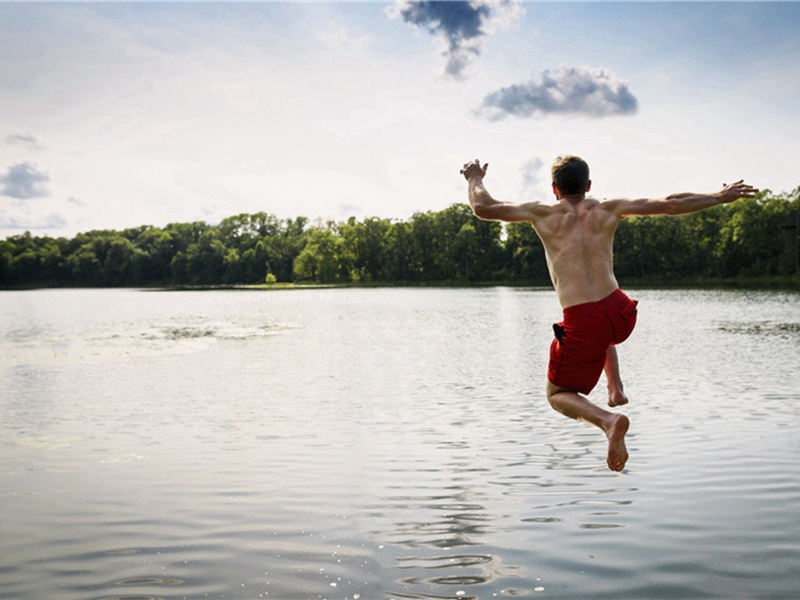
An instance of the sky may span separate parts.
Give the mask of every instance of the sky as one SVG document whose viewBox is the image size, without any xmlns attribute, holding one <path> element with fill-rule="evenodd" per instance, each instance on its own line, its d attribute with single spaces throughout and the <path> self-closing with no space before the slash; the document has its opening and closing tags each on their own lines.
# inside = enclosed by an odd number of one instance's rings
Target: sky
<svg viewBox="0 0 800 600">
<path fill-rule="evenodd" d="M 589 161 L 595 198 L 658 197 L 681 191 L 712 192 L 737 179 L 780 193 L 800 186 L 800 2 L 554 2 L 397 0 L 392 2 L 100 3 L 0 2 L 0 239 L 30 231 L 35 235 L 70 236 L 83 231 L 198 221 L 216 223 L 228 216 L 262 211 L 284 218 L 307 216 L 312 222 L 375 217 L 408 220 L 415 212 L 436 211 L 466 200 L 466 184 L 458 170 L 475 158 L 490 164 L 485 185 L 495 197 L 505 201 L 551 200 L 549 166 L 558 155 L 575 154 Z"/>
</svg>

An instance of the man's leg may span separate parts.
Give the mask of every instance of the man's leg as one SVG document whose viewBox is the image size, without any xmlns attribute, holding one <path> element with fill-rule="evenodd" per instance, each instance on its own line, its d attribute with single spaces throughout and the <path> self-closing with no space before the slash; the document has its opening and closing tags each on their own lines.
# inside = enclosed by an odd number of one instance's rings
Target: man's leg
<svg viewBox="0 0 800 600">
<path fill-rule="evenodd" d="M 624 392 L 620 374 L 618 357 L 615 345 L 611 345 L 607 350 L 604 368 L 608 386 L 608 405 L 612 407 L 624 405 L 628 403 L 628 399 Z"/>
<path fill-rule="evenodd" d="M 620 471 L 624 468 L 628 455 L 624 438 L 629 426 L 629 419 L 624 415 L 612 413 L 601 408 L 592 403 L 577 393 L 556 386 L 548 381 L 547 389 L 548 400 L 554 409 L 571 418 L 588 422 L 603 430 L 608 440 L 607 464 L 611 470 Z"/>
</svg>

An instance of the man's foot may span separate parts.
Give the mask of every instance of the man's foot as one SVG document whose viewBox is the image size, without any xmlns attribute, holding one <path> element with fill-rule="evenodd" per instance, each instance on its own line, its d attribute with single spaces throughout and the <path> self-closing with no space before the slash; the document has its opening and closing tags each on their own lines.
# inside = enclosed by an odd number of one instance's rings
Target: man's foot
<svg viewBox="0 0 800 600">
<path fill-rule="evenodd" d="M 613 422 L 606 432 L 608 440 L 608 448 L 607 463 L 609 468 L 614 471 L 622 471 L 628 458 L 628 454 L 625 442 L 625 436 L 628 430 L 630 422 L 627 416 L 623 415 L 616 415 Z"/>
<path fill-rule="evenodd" d="M 627 404 L 629 401 L 622 389 L 617 389 L 613 390 L 609 386 L 608 393 L 608 406 L 612 407 L 621 406 Z"/>
</svg>

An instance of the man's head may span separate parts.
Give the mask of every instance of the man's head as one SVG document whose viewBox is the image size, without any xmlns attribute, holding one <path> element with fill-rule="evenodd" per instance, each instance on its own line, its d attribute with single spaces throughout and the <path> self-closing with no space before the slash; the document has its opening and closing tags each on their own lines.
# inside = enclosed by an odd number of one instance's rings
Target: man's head
<svg viewBox="0 0 800 600">
<path fill-rule="evenodd" d="M 591 184 L 589 166 L 584 160 L 576 156 L 559 156 L 554 163 L 551 170 L 553 186 L 553 190 L 557 197 L 572 195 L 582 195 L 589 191 Z"/>
</svg>

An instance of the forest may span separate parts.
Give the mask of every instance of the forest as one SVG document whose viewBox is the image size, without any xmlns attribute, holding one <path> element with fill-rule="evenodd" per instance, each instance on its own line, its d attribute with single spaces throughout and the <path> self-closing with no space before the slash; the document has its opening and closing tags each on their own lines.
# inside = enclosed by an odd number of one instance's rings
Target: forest
<svg viewBox="0 0 800 600">
<path fill-rule="evenodd" d="M 72 239 L 35 236 L 28 232 L 0 240 L 0 287 L 8 289 L 36 287 L 195 286 L 292 283 L 335 284 L 450 284 L 495 283 L 542 285 L 550 284 L 543 248 L 530 224 L 502 224 L 478 220 L 467 204 L 455 204 L 443 210 L 415 213 L 409 220 L 393 220 L 373 217 L 335 222 L 312 222 L 306 217 L 282 219 L 265 212 L 232 216 L 215 225 L 204 222 L 174 223 L 161 227 L 147 225 L 121 230 L 98 230 L 77 234 Z M 614 245 L 616 274 L 623 284 L 634 282 L 662 284 L 743 278 L 760 279 L 775 277 L 798 281 L 798 223 L 800 212 L 800 186 L 791 192 L 777 195 L 766 189 L 755 197 L 682 217 L 624 218 L 617 231 Z"/>
</svg>

